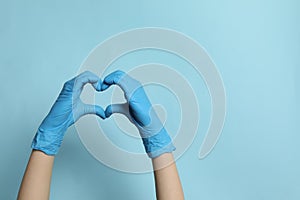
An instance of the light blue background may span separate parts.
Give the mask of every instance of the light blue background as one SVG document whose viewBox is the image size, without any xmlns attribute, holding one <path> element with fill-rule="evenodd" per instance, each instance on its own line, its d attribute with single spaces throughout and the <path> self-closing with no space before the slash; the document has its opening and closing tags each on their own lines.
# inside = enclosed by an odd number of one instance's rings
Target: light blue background
<svg viewBox="0 0 300 200">
<path fill-rule="evenodd" d="M 205 120 L 210 113 L 204 107 L 204 124 L 192 146 L 177 162 L 185 193 L 186 199 L 234 200 L 249 199 L 295 200 L 300 198 L 300 143 L 299 118 L 300 32 L 300 4 L 298 0 L 264 1 L 255 0 L 247 1 L 232 0 L 226 1 L 120 1 L 98 1 L 94 0 L 76 1 L 31 1 L 1 0 L 0 5 L 0 124 L 1 141 L 0 148 L 0 199 L 15 199 L 30 152 L 29 146 L 37 128 L 55 100 L 63 82 L 75 75 L 80 65 L 93 47 L 110 36 L 132 28 L 152 26 L 170 28 L 185 33 L 203 45 L 215 62 L 223 78 L 227 94 L 227 114 L 226 123 L 221 137 L 213 152 L 205 160 L 198 160 L 197 155 L 207 125 Z M 154 199 L 154 188 L 152 174 L 135 175 L 118 172 L 102 165 L 87 153 L 73 127 L 68 130 L 61 150 L 55 161 L 50 199 Z"/>
</svg>

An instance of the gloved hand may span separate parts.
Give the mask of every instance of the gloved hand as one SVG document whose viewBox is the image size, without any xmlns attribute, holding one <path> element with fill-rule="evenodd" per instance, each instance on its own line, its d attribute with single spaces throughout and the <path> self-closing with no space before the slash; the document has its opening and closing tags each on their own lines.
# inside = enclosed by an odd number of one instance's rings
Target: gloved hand
<svg viewBox="0 0 300 200">
<path fill-rule="evenodd" d="M 40 126 L 33 140 L 32 144 L 32 148 L 36 150 L 40 150 L 49 155 L 54 155 L 58 153 L 60 147 L 65 133 L 68 127 L 75 123 L 81 116 L 88 114 L 95 114 L 104 119 L 105 115 L 104 111 L 101 107 L 94 105 L 88 105 L 83 103 L 80 98 L 81 93 L 85 84 L 90 83 L 97 91 L 101 91 L 101 81 L 98 76 L 97 76 L 91 72 L 87 71 L 66 82 L 56 101 L 52 107 L 49 113 L 43 121 Z"/>
<path fill-rule="evenodd" d="M 147 153 L 150 158 L 154 158 L 159 156 L 164 153 L 171 152 L 175 150 L 174 146 L 171 139 L 163 125 L 159 119 L 152 106 L 142 86 L 139 82 L 128 75 L 122 71 L 115 71 L 107 76 L 104 80 L 102 84 L 102 90 L 105 90 L 114 84 L 118 85 L 124 92 L 124 95 L 127 101 L 126 103 L 122 104 L 118 104 L 110 105 L 106 108 L 105 113 L 106 117 L 110 117 L 114 113 L 121 113 L 125 115 L 138 129 L 143 141 L 144 146 Z"/>
</svg>

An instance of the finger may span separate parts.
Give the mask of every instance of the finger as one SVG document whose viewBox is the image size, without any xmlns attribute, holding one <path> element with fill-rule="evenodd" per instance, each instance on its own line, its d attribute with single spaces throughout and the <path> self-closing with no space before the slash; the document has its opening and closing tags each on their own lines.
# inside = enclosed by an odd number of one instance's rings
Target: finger
<svg viewBox="0 0 300 200">
<path fill-rule="evenodd" d="M 142 87 L 142 86 L 139 81 L 136 80 L 124 72 L 119 70 L 118 70 L 106 76 L 102 84 L 102 90 L 106 90 L 108 88 L 112 85 L 117 85 L 124 91 L 125 95 L 125 97 L 129 100 L 131 96 L 138 88 Z"/>
<path fill-rule="evenodd" d="M 113 113 L 118 113 L 123 114 L 130 119 L 129 108 L 128 104 L 126 103 L 122 104 L 114 104 L 110 105 L 106 108 L 105 113 L 106 118 L 110 117 Z"/>
<path fill-rule="evenodd" d="M 96 91 L 99 91 L 97 92 L 101 91 L 102 87 L 102 82 L 100 78 L 99 78 L 98 82 L 92 84 L 92 85 Z"/>
<path fill-rule="evenodd" d="M 98 106 L 99 105 L 84 104 L 83 107 L 82 112 L 80 116 L 81 117 L 88 114 L 94 114 L 98 116 L 103 119 L 105 119 L 106 118 L 105 113 L 102 107 Z"/>
<path fill-rule="evenodd" d="M 95 74 L 89 71 L 86 71 L 78 75 L 75 79 L 74 90 L 78 90 L 81 91 L 83 89 L 84 85 L 88 83 L 92 84 L 93 87 L 98 91 L 102 90 L 101 89 L 101 81 L 99 77 Z"/>
<path fill-rule="evenodd" d="M 103 82 L 102 86 L 102 90 L 106 90 L 107 89 L 112 85 L 117 84 L 117 85 L 121 83 L 120 82 L 121 78 L 125 75 L 125 72 L 118 70 L 116 71 L 115 71 L 106 76 Z M 120 87 L 122 87 L 121 84 Z"/>
</svg>

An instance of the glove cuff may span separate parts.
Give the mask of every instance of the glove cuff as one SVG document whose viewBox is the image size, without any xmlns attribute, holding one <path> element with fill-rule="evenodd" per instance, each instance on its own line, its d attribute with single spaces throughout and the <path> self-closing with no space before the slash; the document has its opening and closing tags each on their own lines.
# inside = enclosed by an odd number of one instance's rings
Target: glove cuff
<svg viewBox="0 0 300 200">
<path fill-rule="evenodd" d="M 62 142 L 63 137 L 59 136 L 65 131 L 58 131 L 62 133 L 58 133 L 55 131 L 46 131 L 41 128 L 39 128 L 32 142 L 31 147 L 31 148 L 35 150 L 39 150 L 43 152 L 48 155 L 56 155 L 58 152 Z"/>
<path fill-rule="evenodd" d="M 143 142 L 146 152 L 150 158 L 154 158 L 159 156 L 163 154 L 164 153 L 169 153 L 175 151 L 176 149 L 172 142 L 172 140 L 165 129 L 166 128 L 162 128 L 162 130 L 158 133 L 150 137 L 142 138 Z"/>
</svg>

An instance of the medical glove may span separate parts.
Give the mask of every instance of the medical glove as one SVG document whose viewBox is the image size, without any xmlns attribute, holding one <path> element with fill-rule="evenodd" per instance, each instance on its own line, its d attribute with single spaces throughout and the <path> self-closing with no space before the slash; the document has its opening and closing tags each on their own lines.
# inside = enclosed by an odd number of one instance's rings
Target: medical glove
<svg viewBox="0 0 300 200">
<path fill-rule="evenodd" d="M 124 91 L 124 95 L 127 102 L 123 104 L 116 104 L 110 105 L 106 108 L 105 113 L 106 117 L 110 117 L 114 113 L 120 113 L 125 115 L 138 129 L 144 145 L 145 149 L 147 153 L 150 158 L 154 158 L 159 156 L 164 153 L 171 152 L 175 150 L 175 148 L 170 137 L 156 113 L 152 106 L 150 101 L 147 96 L 140 82 L 134 79 L 122 71 L 116 71 L 106 76 L 102 84 L 102 90 L 106 90 L 108 88 L 112 85 L 116 84 Z"/>
<path fill-rule="evenodd" d="M 58 153 L 60 147 L 65 133 L 68 127 L 75 123 L 81 116 L 88 114 L 95 114 L 104 119 L 105 115 L 104 110 L 99 106 L 86 104 L 81 101 L 80 96 L 85 84 L 91 83 L 95 90 L 100 91 L 101 89 L 101 81 L 98 76 L 91 72 L 87 71 L 70 80 L 65 83 L 57 99 L 52 107 L 50 111 L 39 127 L 35 136 L 32 143 L 32 149 L 43 151 L 46 155 L 54 155 Z"/>
</svg>

